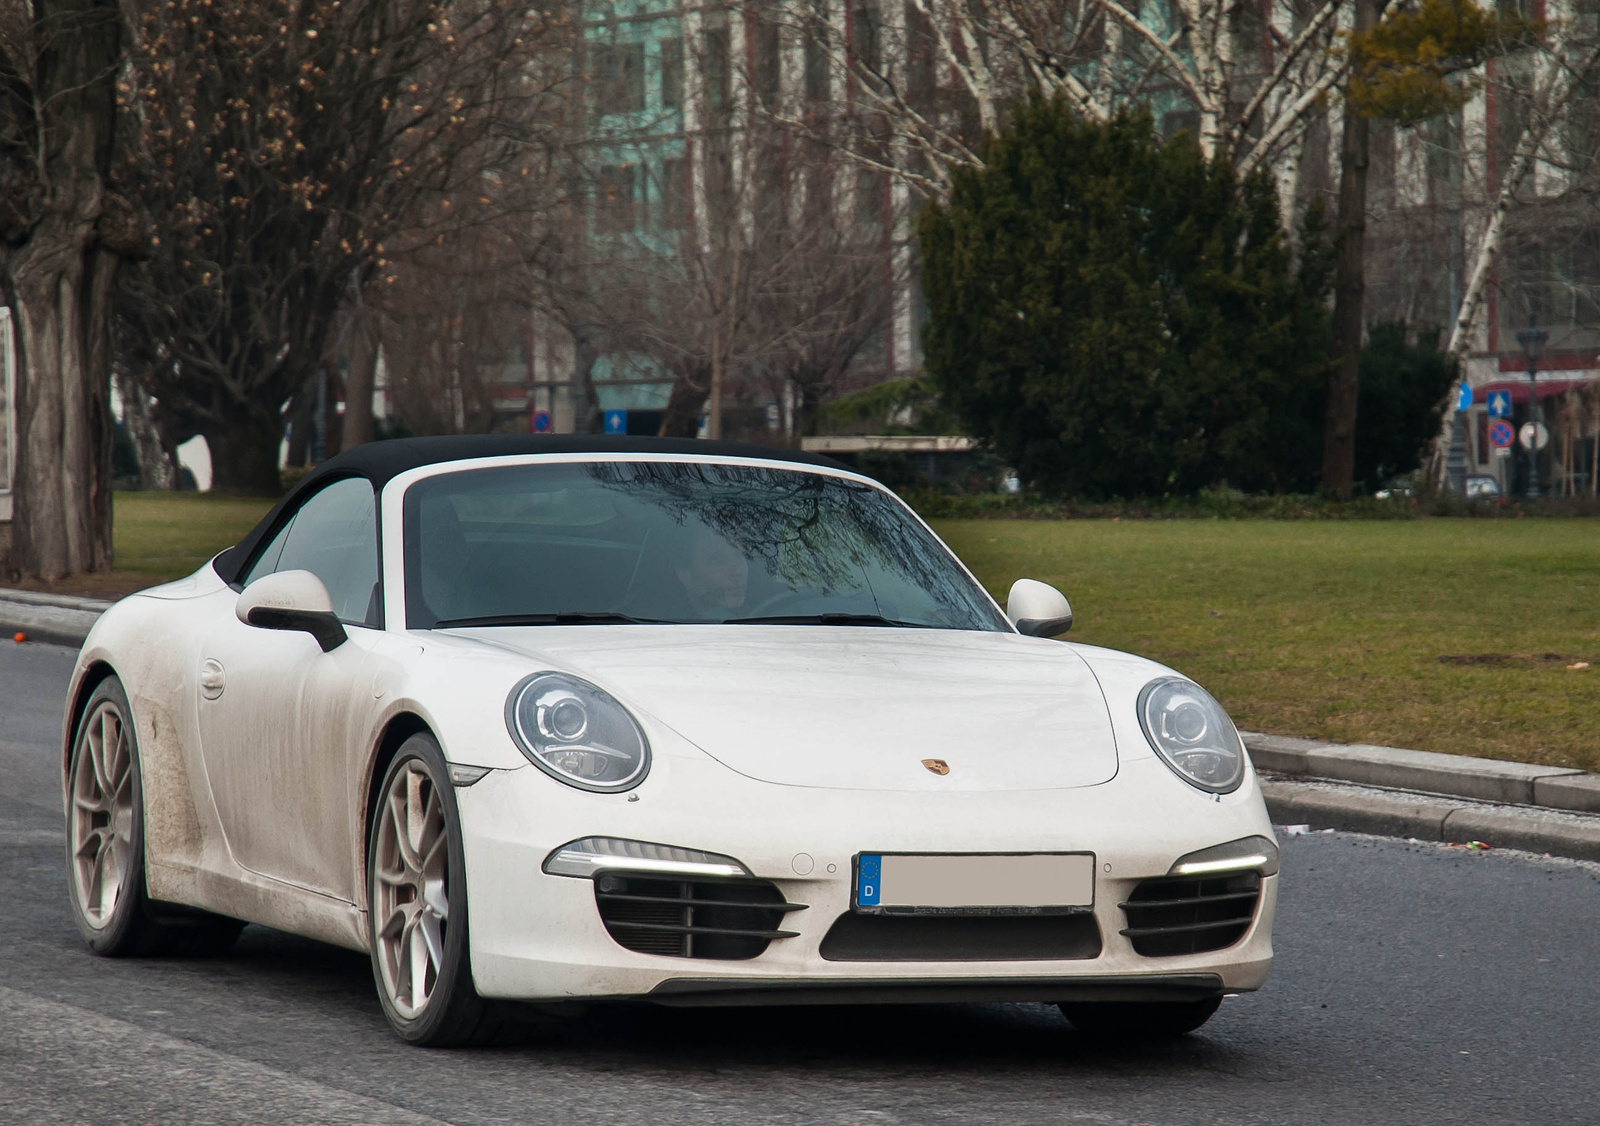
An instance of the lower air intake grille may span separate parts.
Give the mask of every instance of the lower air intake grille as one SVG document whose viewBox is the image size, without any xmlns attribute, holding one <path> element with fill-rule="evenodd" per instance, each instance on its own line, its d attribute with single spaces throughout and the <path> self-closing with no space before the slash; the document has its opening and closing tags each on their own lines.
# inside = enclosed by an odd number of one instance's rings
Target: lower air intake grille
<svg viewBox="0 0 1600 1126">
<path fill-rule="evenodd" d="M 787 903 L 775 885 L 759 880 L 684 880 L 605 873 L 595 879 L 596 902 L 602 920 L 613 940 L 635 952 L 677 957 L 731 960 L 751 959 L 763 953 L 772 939 L 792 937 L 798 932 L 779 929 L 785 913 L 804 909 L 805 905 Z"/>
<path fill-rule="evenodd" d="M 1100 932 L 1093 916 L 1087 912 L 1069 915 L 987 916 L 844 914 L 835 922 L 819 947 L 822 958 L 834 961 L 985 961 L 1087 959 L 1097 957 L 1101 950 Z"/>
<path fill-rule="evenodd" d="M 1260 897 L 1261 879 L 1258 873 L 1249 872 L 1209 878 L 1164 878 L 1142 881 L 1122 906 L 1130 926 L 1120 932 L 1129 938 L 1137 954 L 1150 957 L 1171 956 L 1212 951 L 1228 947 L 1242 938 L 1253 920 Z"/>
</svg>

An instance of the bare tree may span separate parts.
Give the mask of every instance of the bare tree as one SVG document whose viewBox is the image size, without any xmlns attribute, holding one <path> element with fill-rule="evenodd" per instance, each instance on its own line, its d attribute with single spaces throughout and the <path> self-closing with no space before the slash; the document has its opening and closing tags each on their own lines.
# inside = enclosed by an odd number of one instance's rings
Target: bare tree
<svg viewBox="0 0 1600 1126">
<path fill-rule="evenodd" d="M 1322 113 L 1325 96 L 1347 73 L 1347 59 L 1333 48 L 1342 21 L 1348 24 L 1353 0 L 1176 0 L 1172 5 L 1126 5 L 1116 0 L 913 0 L 862 9 L 878 12 L 880 53 L 858 50 L 859 33 L 837 0 L 790 0 L 789 17 L 850 81 L 840 90 L 852 111 L 880 115 L 895 133 L 897 158 L 883 163 L 883 169 L 935 195 L 947 191 L 949 168 L 980 165 L 980 136 L 997 128 L 1005 105 L 1032 90 L 1063 96 L 1084 116 L 1104 121 L 1121 106 L 1162 97 L 1185 107 L 1172 121 L 1191 128 L 1207 156 L 1226 155 L 1244 171 L 1292 160 L 1309 122 Z M 851 145 L 852 133 L 820 130 L 801 116 L 779 112 L 788 125 L 838 146 L 859 162 L 876 166 L 881 161 Z M 1292 199 L 1292 177 L 1282 185 Z"/>
<path fill-rule="evenodd" d="M 125 293 L 125 317 L 150 357 L 144 382 L 162 403 L 180 402 L 211 447 L 217 489 L 268 494 L 277 490 L 277 454 L 285 423 L 326 361 L 338 310 L 400 251 L 456 229 L 457 200 L 477 198 L 485 171 L 520 179 L 527 151 L 542 144 L 541 108 L 568 78 L 547 56 L 571 35 L 565 11 L 511 0 L 316 0 L 243 5 L 212 0 L 167 0 L 142 10 L 127 97 L 138 131 L 138 152 L 126 175 L 163 235 L 153 256 L 132 272 Z"/>
<path fill-rule="evenodd" d="M 1546 38 L 1526 51 L 1520 67 L 1503 66 L 1493 80 L 1502 110 L 1516 125 L 1511 143 L 1502 150 L 1502 139 L 1486 128 L 1472 142 L 1484 154 L 1483 167 L 1498 170 L 1498 178 L 1486 177 L 1473 192 L 1480 201 L 1477 229 L 1464 239 L 1464 254 L 1470 264 L 1454 317 L 1446 351 L 1463 360 L 1481 339 L 1486 299 L 1492 287 L 1513 212 L 1538 203 L 1538 190 L 1530 191 L 1539 168 L 1571 181 L 1573 158 L 1586 159 L 1583 180 L 1598 186 L 1591 154 L 1600 151 L 1600 135 L 1578 145 L 1589 153 L 1572 152 L 1574 137 L 1565 127 L 1600 73 L 1600 36 L 1593 19 L 1574 12 L 1545 26 Z M 1444 482 L 1454 420 L 1449 411 L 1428 460 L 1429 476 L 1437 486 Z M 1501 161 L 1490 156 L 1500 151 Z"/>
<path fill-rule="evenodd" d="M 615 80 L 634 46 L 598 39 L 585 61 L 590 118 L 574 128 L 566 162 L 567 208 L 549 212 L 529 230 L 526 253 L 541 314 L 566 328 L 579 381 L 598 364 L 657 386 L 670 385 L 661 433 L 692 436 L 704 409 L 712 436 L 725 432 L 724 403 L 788 403 L 788 429 L 809 404 L 875 353 L 890 330 L 890 312 L 905 296 L 904 189 L 775 121 L 777 103 L 800 105 L 807 71 L 792 25 L 779 20 L 772 7 L 750 5 L 725 12 L 686 10 L 670 66 L 662 55 L 661 71 L 683 75 L 662 121 L 651 115 L 659 103 Z M 841 80 L 812 65 L 810 82 Z"/>
<path fill-rule="evenodd" d="M 1559 28 L 1549 50 L 1537 57 L 1530 87 L 1525 91 L 1526 119 L 1497 190 L 1492 194 L 1483 228 L 1475 242 L 1471 270 L 1447 348 L 1451 355 L 1463 356 L 1470 347 L 1488 281 L 1500 253 L 1506 219 L 1528 177 L 1545 151 L 1551 135 L 1568 113 L 1575 95 L 1600 63 L 1600 36 L 1590 35 L 1580 38 L 1575 28 Z"/>
<path fill-rule="evenodd" d="M 495 224 L 454 231 L 451 236 L 410 250 L 389 264 L 350 311 L 351 338 L 342 447 L 346 448 L 370 438 L 371 374 L 381 346 L 395 418 L 406 430 L 417 434 L 474 433 L 491 430 L 495 414 L 493 391 L 511 371 L 520 385 L 526 362 L 529 281 L 513 237 Z M 357 399 L 364 395 L 366 412 L 356 407 Z"/>
</svg>

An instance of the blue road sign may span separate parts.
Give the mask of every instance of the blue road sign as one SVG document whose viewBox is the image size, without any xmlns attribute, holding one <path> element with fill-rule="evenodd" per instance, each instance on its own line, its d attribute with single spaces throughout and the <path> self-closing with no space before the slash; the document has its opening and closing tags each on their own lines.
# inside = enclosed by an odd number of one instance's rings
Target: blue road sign
<svg viewBox="0 0 1600 1126">
<path fill-rule="evenodd" d="M 1464 381 L 1458 385 L 1456 404 L 1456 410 L 1460 412 L 1468 410 L 1473 402 L 1473 393 L 1469 384 Z"/>
<path fill-rule="evenodd" d="M 609 410 L 604 413 L 604 433 L 609 434 L 627 434 L 627 418 L 628 412 L 624 410 Z"/>
<path fill-rule="evenodd" d="M 1508 448 L 1515 439 L 1515 433 L 1511 425 L 1507 422 L 1501 420 L 1494 423 L 1489 429 L 1489 439 L 1492 445 L 1497 448 Z"/>
<path fill-rule="evenodd" d="M 533 412 L 531 419 L 531 431 L 535 433 L 547 433 L 552 429 L 553 423 L 551 413 L 547 410 L 540 409 Z"/>
<path fill-rule="evenodd" d="M 1504 390 L 1488 392 L 1487 399 L 1488 414 L 1494 418 L 1506 418 L 1512 416 L 1512 400 L 1510 391 Z"/>
</svg>

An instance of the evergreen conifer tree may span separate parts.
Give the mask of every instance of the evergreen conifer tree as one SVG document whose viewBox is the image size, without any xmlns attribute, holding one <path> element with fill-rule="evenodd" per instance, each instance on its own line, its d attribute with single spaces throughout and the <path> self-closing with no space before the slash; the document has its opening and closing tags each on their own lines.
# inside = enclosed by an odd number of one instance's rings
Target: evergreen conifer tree
<svg viewBox="0 0 1600 1126">
<path fill-rule="evenodd" d="M 1308 489 L 1320 460 L 1320 415 L 1327 362 L 1329 253 L 1320 212 L 1310 214 L 1298 267 L 1287 245 L 1272 185 L 1263 173 L 1240 180 L 1225 160 L 1207 161 L 1186 133 L 1160 143 L 1147 112 L 1123 112 L 1104 124 L 1078 119 L 1063 101 L 1035 97 L 1018 107 L 1007 127 L 987 141 L 984 169 L 957 171 L 948 204 L 930 203 L 919 222 L 929 320 L 924 332 L 926 368 L 969 432 L 988 441 L 1026 480 L 1049 491 L 1092 497 L 1189 493 L 1221 482 L 1251 490 Z"/>
</svg>

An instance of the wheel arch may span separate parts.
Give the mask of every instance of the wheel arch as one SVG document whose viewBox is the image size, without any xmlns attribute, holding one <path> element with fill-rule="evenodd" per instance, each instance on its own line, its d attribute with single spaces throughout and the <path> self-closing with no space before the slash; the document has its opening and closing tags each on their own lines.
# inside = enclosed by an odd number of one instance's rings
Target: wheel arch
<svg viewBox="0 0 1600 1126">
<path fill-rule="evenodd" d="M 89 699 L 97 688 L 105 681 L 117 675 L 115 668 L 106 660 L 94 660 L 86 669 L 79 680 L 65 716 L 61 760 L 63 787 L 70 773 L 73 744 Z"/>
<path fill-rule="evenodd" d="M 430 724 L 417 712 L 403 711 L 390 717 L 375 743 L 366 774 L 359 840 L 361 901 L 365 901 L 369 874 L 368 839 L 384 776 L 400 748 L 412 735 L 424 733 L 437 737 Z"/>
</svg>

